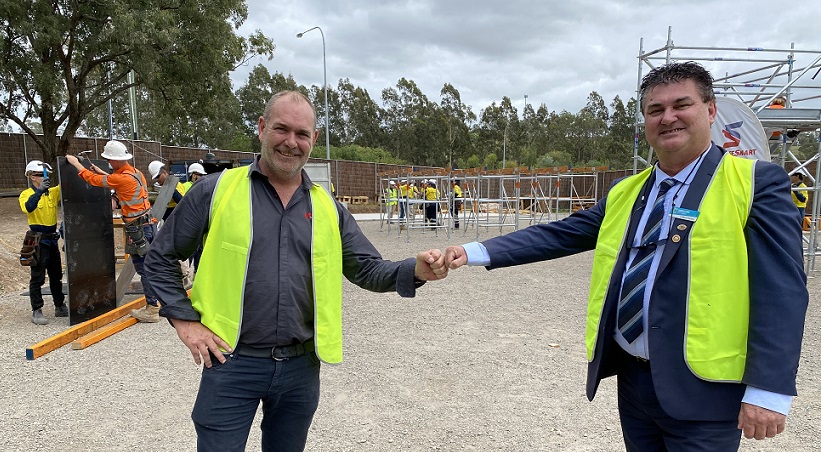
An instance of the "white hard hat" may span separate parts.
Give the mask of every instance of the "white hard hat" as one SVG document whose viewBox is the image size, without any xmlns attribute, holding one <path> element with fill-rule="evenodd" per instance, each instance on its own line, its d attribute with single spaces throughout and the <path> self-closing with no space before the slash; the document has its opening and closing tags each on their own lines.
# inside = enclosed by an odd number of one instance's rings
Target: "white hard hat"
<svg viewBox="0 0 821 452">
<path fill-rule="evenodd" d="M 390 186 L 391 185 L 395 185 L 395 182 L 393 181 L 389 181 Z"/>
<path fill-rule="evenodd" d="M 194 174 L 207 175 L 207 173 L 204 168 L 202 164 L 198 163 L 192 163 L 188 168 L 188 173 L 189 175 Z"/>
<path fill-rule="evenodd" d="M 157 179 L 161 170 L 164 166 L 164 164 L 160 161 L 155 160 L 155 161 L 150 162 L 148 166 L 149 172 L 152 180 Z"/>
<path fill-rule="evenodd" d="M 127 150 L 126 146 L 122 143 L 116 140 L 112 140 L 107 142 L 104 148 L 104 151 L 101 155 L 103 158 L 111 160 L 124 161 L 129 160 L 133 157 Z"/>
<path fill-rule="evenodd" d="M 45 171 L 44 170 L 43 162 L 39 160 L 31 160 L 33 161 L 29 162 L 25 168 L 25 175 L 27 175 L 28 177 L 29 172 L 41 173 Z"/>
</svg>

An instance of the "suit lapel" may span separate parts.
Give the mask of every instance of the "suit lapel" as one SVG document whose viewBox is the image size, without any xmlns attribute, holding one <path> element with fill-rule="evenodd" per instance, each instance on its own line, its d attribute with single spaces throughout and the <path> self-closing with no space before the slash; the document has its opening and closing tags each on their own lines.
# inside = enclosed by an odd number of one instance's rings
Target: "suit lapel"
<svg viewBox="0 0 821 452">
<path fill-rule="evenodd" d="M 719 147 L 713 144 L 706 154 L 688 189 L 687 194 L 681 204 L 680 208 L 698 211 L 706 191 L 710 184 L 723 154 Z M 693 221 L 674 217 L 656 275 L 660 275 L 681 247 L 685 243 L 694 223 Z"/>
</svg>

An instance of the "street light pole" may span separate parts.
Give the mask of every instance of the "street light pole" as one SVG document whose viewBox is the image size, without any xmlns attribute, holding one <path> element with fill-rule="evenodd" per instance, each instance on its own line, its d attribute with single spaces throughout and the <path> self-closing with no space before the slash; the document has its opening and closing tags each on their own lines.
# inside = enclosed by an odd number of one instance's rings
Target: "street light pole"
<svg viewBox="0 0 821 452">
<path fill-rule="evenodd" d="M 509 122 L 509 120 L 508 120 L 505 127 L 504 131 L 503 140 L 503 163 L 502 168 L 503 170 L 506 166 L 506 139 Z"/>
<path fill-rule="evenodd" d="M 326 159 L 330 161 L 329 126 L 329 113 L 327 75 L 327 73 L 325 43 L 324 32 L 318 25 L 296 35 L 297 38 L 302 38 L 304 34 L 313 30 L 319 30 L 322 38 L 323 52 L 323 80 L 324 84 L 323 86 L 325 109 L 325 131 L 326 153 Z"/>
</svg>

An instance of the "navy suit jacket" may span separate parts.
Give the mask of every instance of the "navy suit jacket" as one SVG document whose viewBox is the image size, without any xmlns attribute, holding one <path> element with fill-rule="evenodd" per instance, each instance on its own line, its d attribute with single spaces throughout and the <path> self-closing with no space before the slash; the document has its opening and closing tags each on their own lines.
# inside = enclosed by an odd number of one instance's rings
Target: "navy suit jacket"
<svg viewBox="0 0 821 452">
<path fill-rule="evenodd" d="M 742 383 L 721 383 L 705 381 L 695 376 L 684 361 L 684 341 L 689 263 L 689 227 L 680 232 L 676 227 L 687 220 L 673 218 L 672 231 L 683 238 L 677 243 L 668 241 L 663 252 L 651 295 L 648 317 L 648 342 L 654 386 L 662 408 L 673 418 L 684 420 L 735 420 L 747 385 L 781 394 L 795 395 L 795 380 L 799 359 L 808 295 L 803 267 L 801 230 L 797 212 L 791 200 L 789 176 L 781 167 L 768 162 L 757 161 L 755 165 L 753 202 L 744 232 L 747 245 L 750 282 L 750 313 L 746 367 Z M 589 210 L 577 212 L 561 221 L 537 225 L 483 242 L 490 256 L 490 269 L 552 259 L 594 249 L 607 204 L 606 197 Z M 601 379 L 617 374 L 619 347 L 614 338 L 618 295 L 628 253 L 623 246 L 614 267 L 603 309 L 594 358 L 588 365 L 587 394 L 592 401 Z M 681 207 L 697 210 L 724 152 L 719 146 L 711 145 L 692 181 Z M 633 236 L 653 180 L 651 176 L 635 203 L 628 228 L 627 238 Z"/>
</svg>

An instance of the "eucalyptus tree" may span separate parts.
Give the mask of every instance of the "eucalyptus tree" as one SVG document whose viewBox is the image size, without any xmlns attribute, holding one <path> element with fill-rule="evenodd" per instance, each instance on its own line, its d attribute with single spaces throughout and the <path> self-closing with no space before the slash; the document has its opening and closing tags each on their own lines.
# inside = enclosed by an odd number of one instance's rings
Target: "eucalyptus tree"
<svg viewBox="0 0 821 452">
<path fill-rule="evenodd" d="M 273 56 L 274 43 L 258 31 L 246 39 L 235 33 L 247 17 L 247 6 L 243 0 L 196 0 L 175 3 L 172 7 L 165 1 L 96 0 L 92 2 L 68 0 L 38 1 L 0 1 L 0 26 L 0 115 L 23 129 L 43 151 L 45 160 L 51 161 L 68 150 L 69 141 L 89 113 L 135 86 L 141 86 L 163 99 L 169 109 L 199 118 L 198 110 L 218 91 L 230 90 L 229 72 L 255 54 Z M 26 124 L 30 118 L 39 118 L 44 134 L 40 136 Z"/>
<path fill-rule="evenodd" d="M 448 157 L 448 166 L 452 167 L 458 159 L 469 157 L 473 152 L 470 134 L 470 127 L 476 122 L 476 116 L 468 105 L 462 102 L 460 93 L 453 85 L 446 83 L 440 91 L 440 109 L 445 125 L 444 143 Z"/>
<path fill-rule="evenodd" d="M 370 96 L 367 90 L 353 85 L 348 78 L 339 81 L 337 90 L 339 95 L 342 118 L 340 122 L 342 130 L 341 136 L 343 144 L 354 144 L 365 147 L 378 147 L 384 144 L 385 136 L 384 132 L 380 126 L 381 109 Z"/>
</svg>

